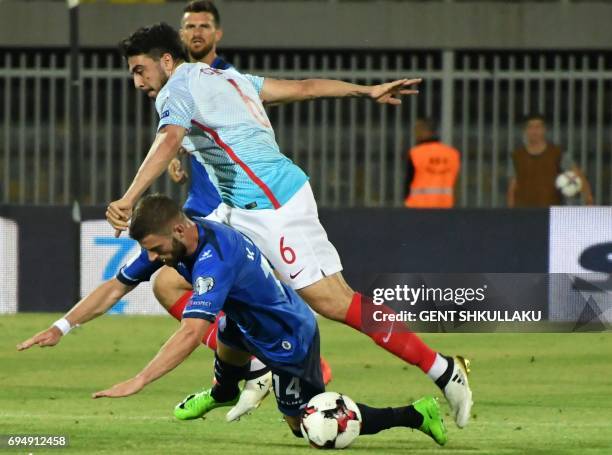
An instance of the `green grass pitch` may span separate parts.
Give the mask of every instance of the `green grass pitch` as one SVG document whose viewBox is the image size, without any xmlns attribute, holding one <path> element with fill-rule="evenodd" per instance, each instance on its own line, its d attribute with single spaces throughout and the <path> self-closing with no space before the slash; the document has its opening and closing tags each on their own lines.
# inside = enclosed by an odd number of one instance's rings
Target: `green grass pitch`
<svg viewBox="0 0 612 455">
<path fill-rule="evenodd" d="M 303 440 L 295 438 L 281 420 L 272 396 L 252 415 L 236 423 L 225 423 L 223 410 L 215 410 L 204 420 L 178 422 L 172 416 L 172 407 L 187 394 L 210 385 L 212 374 L 212 352 L 205 348 L 199 349 L 182 365 L 135 396 L 123 399 L 91 400 L 91 393 L 133 376 L 149 361 L 177 326 L 170 317 L 106 316 L 72 332 L 57 347 L 17 352 L 14 345 L 58 319 L 56 314 L 20 314 L 0 317 L 0 434 L 67 434 L 70 438 L 70 448 L 49 450 L 28 449 L 12 450 L 0 449 L 0 453 L 192 454 L 266 454 L 313 453 Z M 422 336 L 432 347 L 445 353 L 463 354 L 472 360 L 471 382 L 475 400 L 472 423 L 464 430 L 457 429 L 448 415 L 449 443 L 441 449 L 418 431 L 396 429 L 373 436 L 359 437 L 348 453 L 404 454 L 439 453 L 484 454 L 612 454 L 612 333 L 589 334 L 429 334 Z M 320 319 L 322 350 L 334 369 L 334 379 L 329 388 L 374 406 L 403 405 L 426 394 L 440 395 L 428 378 L 415 368 L 404 364 L 375 346 L 370 340 L 339 324 Z"/>
</svg>

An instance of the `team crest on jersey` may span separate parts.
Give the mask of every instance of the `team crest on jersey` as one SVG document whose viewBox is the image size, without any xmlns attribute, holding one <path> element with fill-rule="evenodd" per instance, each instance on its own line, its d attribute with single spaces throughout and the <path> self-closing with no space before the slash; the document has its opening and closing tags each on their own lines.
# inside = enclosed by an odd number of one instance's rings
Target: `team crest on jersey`
<svg viewBox="0 0 612 455">
<path fill-rule="evenodd" d="M 281 344 L 283 349 L 286 350 L 291 350 L 292 346 L 292 345 L 289 341 L 285 340 L 283 340 Z"/>
<path fill-rule="evenodd" d="M 202 295 L 206 293 L 211 290 L 214 286 L 214 279 L 211 277 L 198 277 L 195 283 L 194 290 L 197 295 Z"/>
</svg>

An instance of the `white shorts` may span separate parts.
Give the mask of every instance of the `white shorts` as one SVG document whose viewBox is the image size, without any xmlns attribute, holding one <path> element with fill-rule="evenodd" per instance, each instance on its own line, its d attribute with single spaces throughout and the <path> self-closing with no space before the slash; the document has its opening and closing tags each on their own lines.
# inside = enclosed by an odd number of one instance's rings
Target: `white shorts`
<svg viewBox="0 0 612 455">
<path fill-rule="evenodd" d="M 323 227 L 319 222 L 317 208 L 310 184 L 306 182 L 292 197 L 288 202 L 278 209 L 249 210 L 231 207 L 222 203 L 206 218 L 227 224 L 248 236 L 268 259 L 285 283 L 293 289 L 300 289 L 319 281 L 324 277 L 341 271 L 342 267 L 339 255 L 329 240 Z"/>
</svg>

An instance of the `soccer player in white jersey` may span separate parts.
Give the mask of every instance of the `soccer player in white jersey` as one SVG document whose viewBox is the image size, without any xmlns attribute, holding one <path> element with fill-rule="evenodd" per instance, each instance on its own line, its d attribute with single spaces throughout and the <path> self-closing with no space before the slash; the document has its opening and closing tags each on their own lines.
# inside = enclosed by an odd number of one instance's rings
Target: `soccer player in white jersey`
<svg viewBox="0 0 612 455">
<path fill-rule="evenodd" d="M 473 397 L 467 381 L 467 366 L 463 358 L 443 356 L 430 348 L 413 332 L 394 330 L 391 324 L 370 331 L 371 321 L 362 321 L 362 313 L 370 307 L 370 300 L 350 288 L 341 275 L 342 266 L 338 255 L 318 220 L 316 204 L 306 174 L 280 152 L 262 102 L 279 103 L 326 97 L 367 97 L 379 103 L 396 105 L 400 103 L 399 96 L 417 93 L 412 87 L 420 81 L 404 79 L 373 86 L 365 86 L 330 80 L 285 81 L 240 74 L 233 70 L 222 71 L 200 63 L 188 64 L 178 33 L 164 23 L 138 30 L 120 44 L 136 87 L 155 99 L 160 119 L 157 136 L 132 183 L 122 198 L 109 204 L 106 217 L 118 234 L 127 229 L 133 205 L 163 172 L 181 145 L 208 169 L 223 202 L 214 213 L 215 219 L 225 222 L 246 234 L 256 243 L 288 285 L 295 289 L 314 310 L 326 317 L 346 324 L 366 334 L 387 351 L 420 368 L 440 387 L 448 401 L 455 421 L 460 428 L 468 424 Z M 376 308 L 380 311 L 394 312 L 383 305 Z"/>
</svg>

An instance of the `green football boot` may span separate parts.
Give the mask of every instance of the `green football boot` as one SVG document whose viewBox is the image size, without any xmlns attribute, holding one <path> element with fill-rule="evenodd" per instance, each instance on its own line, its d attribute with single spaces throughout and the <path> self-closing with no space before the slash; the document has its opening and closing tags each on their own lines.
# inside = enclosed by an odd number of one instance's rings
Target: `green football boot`
<svg viewBox="0 0 612 455">
<path fill-rule="evenodd" d="M 424 418 L 423 422 L 419 430 L 431 437 L 439 445 L 445 445 L 447 441 L 447 431 L 440 412 L 440 408 L 437 399 L 427 396 L 416 401 L 412 405 Z"/>
<path fill-rule="evenodd" d="M 218 402 L 212 397 L 211 392 L 212 389 L 208 389 L 201 392 L 187 396 L 184 400 L 175 406 L 174 413 L 175 417 L 180 420 L 189 420 L 202 417 L 214 408 L 229 406 L 234 406 L 238 401 L 240 394 L 239 394 L 232 400 L 224 402 Z"/>
</svg>

